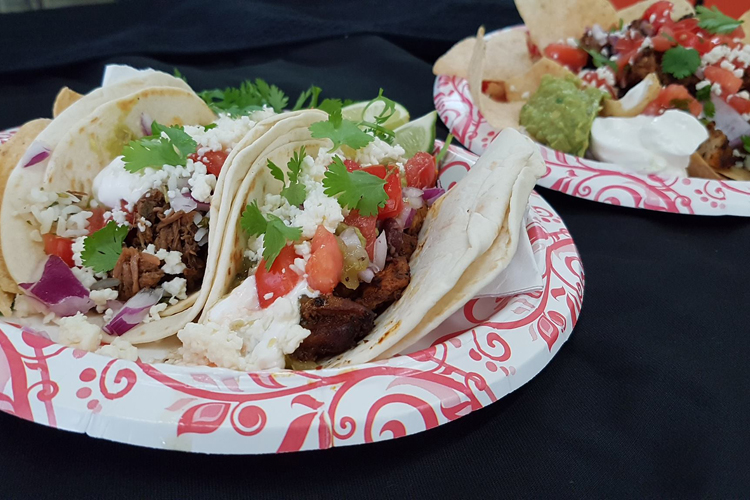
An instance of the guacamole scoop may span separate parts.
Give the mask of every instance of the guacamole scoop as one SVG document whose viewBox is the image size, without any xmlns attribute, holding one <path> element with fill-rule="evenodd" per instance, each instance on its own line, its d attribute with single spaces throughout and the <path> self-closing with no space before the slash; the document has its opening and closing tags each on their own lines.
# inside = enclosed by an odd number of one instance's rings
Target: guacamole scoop
<svg viewBox="0 0 750 500">
<path fill-rule="evenodd" d="M 593 122 L 600 110 L 604 92 L 595 88 L 582 86 L 577 79 L 556 77 L 546 74 L 542 79 L 539 87 L 520 111 L 520 123 L 534 139 L 552 148 L 566 153 L 583 156 L 588 149 L 590 134 Z"/>
</svg>

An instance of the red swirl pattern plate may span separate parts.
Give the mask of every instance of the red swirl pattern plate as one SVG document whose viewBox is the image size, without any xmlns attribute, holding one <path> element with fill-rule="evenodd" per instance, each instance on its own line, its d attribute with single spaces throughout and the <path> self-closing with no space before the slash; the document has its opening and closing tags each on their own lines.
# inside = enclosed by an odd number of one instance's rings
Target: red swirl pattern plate
<svg viewBox="0 0 750 500">
<path fill-rule="evenodd" d="M 544 146 L 540 146 L 548 169 L 537 185 L 580 198 L 614 205 L 658 211 L 685 214 L 750 216 L 750 182 L 667 177 L 634 173 L 615 165 L 568 155 Z M 464 78 L 441 75 L 436 78 L 434 86 L 434 104 L 439 115 L 452 134 L 466 147 L 476 154 L 481 154 L 499 131 L 487 122 L 473 102 L 469 90 L 468 82 Z M 523 29 L 521 26 L 508 29 Z"/>
<path fill-rule="evenodd" d="M 148 447 L 210 453 L 235 454 L 277 453 L 366 443 L 402 437 L 445 424 L 492 403 L 528 382 L 551 360 L 571 334 L 580 312 L 583 297 L 584 275 L 580 257 L 563 221 L 538 194 L 532 193 L 526 227 L 538 266 L 543 274 L 544 291 L 503 298 L 475 298 L 430 335 L 429 347 L 420 351 L 346 369 L 241 373 L 223 369 L 179 366 L 118 360 L 62 346 L 11 324 L 0 322 L 0 410 L 41 424 L 105 439 Z M 460 179 L 477 157 L 453 146 L 441 164 L 441 181 L 446 187 Z"/>
</svg>

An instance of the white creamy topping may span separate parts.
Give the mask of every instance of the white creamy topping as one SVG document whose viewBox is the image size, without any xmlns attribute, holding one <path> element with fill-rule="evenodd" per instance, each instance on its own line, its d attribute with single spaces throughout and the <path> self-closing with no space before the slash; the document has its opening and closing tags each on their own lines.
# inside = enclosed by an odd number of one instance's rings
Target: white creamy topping
<svg viewBox="0 0 750 500">
<path fill-rule="evenodd" d="M 653 82 L 649 79 L 645 79 L 630 89 L 619 101 L 623 110 L 627 111 L 635 107 L 644 100 Z"/>
<path fill-rule="evenodd" d="M 602 161 L 618 164 L 642 173 L 662 173 L 670 176 L 685 177 L 691 154 L 709 137 L 704 126 L 691 114 L 676 110 L 668 110 L 663 115 L 655 117 L 642 115 L 628 118 L 611 117 L 594 119 L 591 134 L 591 150 L 595 157 Z"/>
</svg>

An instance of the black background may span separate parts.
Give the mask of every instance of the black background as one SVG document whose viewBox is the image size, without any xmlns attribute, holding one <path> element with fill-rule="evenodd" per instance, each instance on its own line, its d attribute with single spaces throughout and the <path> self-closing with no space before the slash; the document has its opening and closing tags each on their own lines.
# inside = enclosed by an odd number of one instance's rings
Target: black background
<svg viewBox="0 0 750 500">
<path fill-rule="evenodd" d="M 597 204 L 538 189 L 566 221 L 582 256 L 587 278 L 583 310 L 573 335 L 546 369 L 530 383 L 500 401 L 455 422 L 421 434 L 380 444 L 278 456 L 220 457 L 141 449 L 45 428 L 0 413 L 0 498 L 354 498 L 592 497 L 599 498 L 741 498 L 750 495 L 750 398 L 747 355 L 749 346 L 750 219 L 669 215 Z M 371 98 L 380 86 L 417 116 L 433 110 L 431 62 L 457 40 L 471 34 L 481 22 L 491 29 L 519 22 L 509 1 L 448 1 L 209 2 L 131 2 L 0 17 L 0 129 L 48 114 L 55 94 L 63 84 L 84 93 L 97 85 L 104 63 L 117 62 L 168 70 L 176 65 L 196 89 L 236 84 L 246 77 L 262 77 L 295 95 L 313 82 L 324 88 L 324 95 L 357 99 Z"/>
</svg>

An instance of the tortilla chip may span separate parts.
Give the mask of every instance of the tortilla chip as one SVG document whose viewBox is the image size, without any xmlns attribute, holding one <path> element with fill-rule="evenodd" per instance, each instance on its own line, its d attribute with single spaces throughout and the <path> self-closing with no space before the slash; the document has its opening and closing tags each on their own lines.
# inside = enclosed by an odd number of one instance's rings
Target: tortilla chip
<svg viewBox="0 0 750 500">
<path fill-rule="evenodd" d="M 579 39 L 587 29 L 598 23 L 605 31 L 617 25 L 619 20 L 618 13 L 612 5 L 609 0 L 515 0 L 515 4 L 520 15 L 529 31 L 532 41 L 542 50 L 549 44 L 572 38 Z"/>
<path fill-rule="evenodd" d="M 82 95 L 72 90 L 67 87 L 63 87 L 58 93 L 55 99 L 53 106 L 53 117 L 56 117 L 60 114 L 71 105 L 82 97 Z"/>
<path fill-rule="evenodd" d="M 473 101 L 479 105 L 481 109 L 482 82 L 483 78 L 486 49 L 486 41 L 484 37 L 485 31 L 484 26 L 480 26 L 477 32 L 475 42 L 469 62 L 468 73 L 468 81 L 470 93 Z"/>
<path fill-rule="evenodd" d="M 691 155 L 689 164 L 687 170 L 688 175 L 691 177 L 722 180 L 722 177 L 712 168 L 708 165 L 700 154 L 696 152 Z"/>
<path fill-rule="evenodd" d="M 8 293 L 0 290 L 0 314 L 6 318 L 12 316 L 12 307 L 14 299 L 14 294 Z"/>
<path fill-rule="evenodd" d="M 504 81 L 529 71 L 533 64 L 532 57 L 528 50 L 526 29 L 517 28 L 502 31 L 486 38 L 486 46 L 483 76 L 483 80 Z M 476 37 L 471 37 L 463 40 L 455 45 L 445 54 L 439 58 L 433 67 L 433 73 L 437 75 L 444 75 L 457 76 L 468 79 L 469 67 L 469 62 L 475 47 Z"/>
<path fill-rule="evenodd" d="M 742 22 L 745 27 L 750 27 L 750 10 L 746 11 L 742 16 L 740 16 L 738 20 Z M 750 28 L 744 30 L 745 32 L 745 37 L 743 41 L 745 43 L 750 43 Z"/>
<path fill-rule="evenodd" d="M 651 102 L 657 98 L 661 90 L 661 84 L 656 74 L 650 73 L 643 81 L 649 81 L 649 87 L 643 96 L 640 102 L 628 109 L 624 109 L 622 103 L 622 99 L 618 100 L 612 99 L 604 99 L 603 102 L 602 116 L 619 117 L 633 117 L 639 115 Z M 642 81 L 639 85 L 643 83 Z"/>
<path fill-rule="evenodd" d="M 482 94 L 480 109 L 485 119 L 494 127 L 500 130 L 507 128 L 519 128 L 520 124 L 520 112 L 525 103 L 524 101 L 508 102 L 497 102 Z"/>
<path fill-rule="evenodd" d="M 721 169 L 715 170 L 720 174 L 729 179 L 737 181 L 750 181 L 750 171 L 744 168 L 736 167 L 732 167 L 727 169 Z"/>
<path fill-rule="evenodd" d="M 1 205 L 5 189 L 9 176 L 25 152 L 27 148 L 37 136 L 51 121 L 50 119 L 38 119 L 25 123 L 12 138 L 7 142 L 0 146 L 0 205 Z M 9 272 L 0 248 L 0 290 L 13 294 L 21 292 L 16 283 L 12 278 Z"/>
<path fill-rule="evenodd" d="M 544 75 L 551 75 L 557 77 L 576 77 L 571 71 L 553 60 L 546 58 L 542 58 L 536 62 L 530 70 L 524 74 L 508 80 L 506 83 L 506 93 L 508 101 L 512 101 L 527 100 L 529 96 L 535 92 L 538 88 Z"/>
<path fill-rule="evenodd" d="M 617 12 L 619 18 L 623 20 L 624 24 L 627 25 L 637 19 L 641 19 L 643 15 L 648 8 L 659 0 L 644 0 L 621 10 Z M 677 20 L 687 15 L 694 15 L 695 11 L 692 5 L 686 0 L 670 0 L 673 5 L 673 11 L 672 16 L 673 20 Z"/>
</svg>

